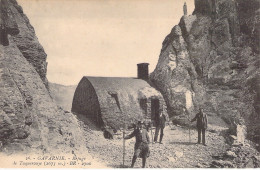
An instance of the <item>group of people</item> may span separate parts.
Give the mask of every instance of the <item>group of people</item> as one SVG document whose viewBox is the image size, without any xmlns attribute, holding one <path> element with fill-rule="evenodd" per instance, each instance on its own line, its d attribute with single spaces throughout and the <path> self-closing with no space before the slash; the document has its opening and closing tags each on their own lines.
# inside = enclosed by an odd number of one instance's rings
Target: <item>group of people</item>
<svg viewBox="0 0 260 170">
<path fill-rule="evenodd" d="M 145 168 L 146 160 L 150 153 L 149 147 L 150 139 L 148 133 L 149 129 L 145 127 L 144 123 L 140 121 L 138 121 L 137 125 L 132 133 L 126 136 L 124 139 L 129 139 L 133 137 L 137 138 L 136 139 L 136 142 L 134 148 L 134 154 L 132 160 L 131 168 L 133 168 L 137 158 L 139 157 L 142 158 L 142 168 Z M 207 116 L 203 110 L 201 107 L 196 115 L 190 122 L 198 121 L 197 122 L 198 138 L 198 142 L 200 145 L 201 141 L 201 135 L 202 137 L 202 144 L 206 146 L 205 133 L 205 132 L 207 128 L 208 121 Z M 156 119 L 155 123 L 154 121 L 156 129 L 155 132 L 154 141 L 156 144 L 158 137 L 160 131 L 160 138 L 159 143 L 162 144 L 162 140 L 164 135 L 163 131 L 164 131 L 166 121 L 166 117 L 164 114 L 160 113 L 160 115 L 158 119 Z"/>
</svg>

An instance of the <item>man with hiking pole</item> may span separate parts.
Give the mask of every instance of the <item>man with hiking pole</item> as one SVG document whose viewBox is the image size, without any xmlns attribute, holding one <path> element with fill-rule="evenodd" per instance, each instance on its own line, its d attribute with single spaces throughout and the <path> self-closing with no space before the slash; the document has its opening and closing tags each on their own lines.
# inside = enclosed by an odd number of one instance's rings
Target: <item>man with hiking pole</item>
<svg viewBox="0 0 260 170">
<path fill-rule="evenodd" d="M 129 139 L 133 137 L 137 138 L 136 139 L 136 141 L 134 149 L 135 150 L 134 153 L 132 160 L 131 168 L 133 168 L 137 158 L 139 157 L 142 158 L 142 168 L 145 168 L 146 160 L 150 153 L 149 146 L 150 141 L 148 133 L 144 125 L 141 121 L 138 121 L 138 123 L 136 129 L 130 134 L 123 138 L 125 139 Z"/>
</svg>

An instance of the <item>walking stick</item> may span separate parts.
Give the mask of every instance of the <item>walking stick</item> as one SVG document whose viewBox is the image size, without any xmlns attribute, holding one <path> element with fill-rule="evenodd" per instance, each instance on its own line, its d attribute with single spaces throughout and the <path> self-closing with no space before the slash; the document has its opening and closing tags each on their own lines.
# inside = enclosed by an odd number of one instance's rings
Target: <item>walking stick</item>
<svg viewBox="0 0 260 170">
<path fill-rule="evenodd" d="M 151 143 L 153 144 L 153 135 L 152 129 L 153 125 L 151 121 L 151 139 L 152 137 L 151 141 L 152 141 Z"/>
<path fill-rule="evenodd" d="M 123 166 L 124 168 L 125 158 L 125 120 L 124 122 L 123 135 Z"/>
<path fill-rule="evenodd" d="M 109 94 L 112 95 L 110 96 L 114 98 L 119 109 L 121 114 L 123 117 L 124 122 L 123 133 L 123 166 L 124 168 L 125 158 L 125 129 L 126 127 L 125 118 L 121 109 L 120 104 L 118 98 L 117 92 L 113 91 L 110 91 Z"/>
<path fill-rule="evenodd" d="M 190 130 L 190 114 L 188 110 L 186 109 L 185 108 L 187 115 L 188 113 L 188 118 L 189 124 L 188 129 L 189 127 L 189 143 L 191 143 Z"/>
<path fill-rule="evenodd" d="M 190 132 L 190 122 L 189 124 L 189 143 L 191 143 L 191 139 Z"/>
</svg>

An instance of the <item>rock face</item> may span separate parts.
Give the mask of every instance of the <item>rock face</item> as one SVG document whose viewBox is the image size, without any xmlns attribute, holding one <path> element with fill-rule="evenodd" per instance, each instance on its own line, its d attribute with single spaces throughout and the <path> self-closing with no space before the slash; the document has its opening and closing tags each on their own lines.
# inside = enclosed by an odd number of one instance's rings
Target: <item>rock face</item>
<svg viewBox="0 0 260 170">
<path fill-rule="evenodd" d="M 44 83 L 47 88 L 48 86 L 48 82 L 46 76 L 47 69 L 47 65 L 46 58 L 47 56 L 43 48 L 36 37 L 34 29 L 29 22 L 29 20 L 23 12 L 22 8 L 18 5 L 15 0 L 6 1 L 8 0 L 1 0 L 1 6 L 0 10 L 1 16 L 0 22 L 1 28 L 1 35 L 3 35 L 3 39 L 1 43 L 3 45 L 9 45 L 8 34 L 12 36 L 13 40 L 19 50 L 26 59 L 35 69 Z"/>
<path fill-rule="evenodd" d="M 22 9 L 15 0 L 0 0 L 0 7 L 1 11 L 0 20 L 1 29 L 0 54 L 0 151 L 7 153 L 15 153 L 19 152 L 26 153 L 32 152 L 37 153 L 44 153 L 48 152 L 59 153 L 67 153 L 84 151 L 84 141 L 82 138 L 82 133 L 79 127 L 76 117 L 71 113 L 66 113 L 56 105 L 50 96 L 46 87 L 48 86 L 46 76 L 46 55 L 42 47 L 38 41 L 33 28 L 30 24 L 28 19 L 23 13 Z"/>
<path fill-rule="evenodd" d="M 150 76 L 151 80 L 163 94 L 167 104 L 169 114 L 176 123 L 185 124 L 187 118 L 186 114 L 183 110 L 184 106 L 188 109 L 192 117 L 198 111 L 198 107 L 203 107 L 205 111 L 209 116 L 209 122 L 213 124 L 220 124 L 223 119 L 227 125 L 235 122 L 245 124 L 248 130 L 248 137 L 259 142 L 260 100 L 260 89 L 259 84 L 260 75 L 259 36 L 259 25 L 260 21 L 259 16 L 259 0 L 195 0 L 195 8 L 193 15 L 187 16 L 186 15 L 181 18 L 179 25 L 174 26 L 170 34 L 165 38 L 156 68 Z"/>
</svg>

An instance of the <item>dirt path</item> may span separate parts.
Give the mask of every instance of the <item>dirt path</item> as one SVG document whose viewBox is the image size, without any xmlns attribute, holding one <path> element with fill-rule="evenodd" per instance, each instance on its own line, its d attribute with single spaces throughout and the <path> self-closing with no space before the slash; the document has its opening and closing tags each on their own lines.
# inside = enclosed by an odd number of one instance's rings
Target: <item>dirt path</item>
<svg viewBox="0 0 260 170">
<path fill-rule="evenodd" d="M 148 158 L 146 167 L 153 168 L 181 168 L 204 167 L 208 167 L 212 160 L 212 156 L 218 155 L 224 152 L 227 146 L 224 141 L 224 138 L 216 133 L 207 132 L 206 136 L 207 140 L 207 146 L 200 145 L 196 144 L 197 140 L 197 130 L 191 130 L 191 143 L 189 143 L 189 138 L 188 129 L 184 129 L 180 127 L 175 127 L 172 130 L 168 125 L 165 129 L 165 135 L 163 140 L 163 144 L 155 143 L 150 145 L 150 151 L 151 149 L 150 157 Z M 87 129 L 85 135 L 86 141 L 86 146 L 89 150 L 89 154 L 105 163 L 108 167 L 115 168 L 122 167 L 122 157 L 123 153 L 122 144 L 123 142 L 121 134 L 115 135 L 113 140 L 108 140 L 103 137 L 103 133 L 100 131 Z M 126 148 L 125 165 L 130 166 L 134 150 L 135 138 L 126 141 Z M 138 159 L 135 165 L 136 168 L 141 166 L 141 159 Z M 130 131 L 126 133 L 130 133 Z M 86 125 L 83 126 L 87 127 Z"/>
</svg>

